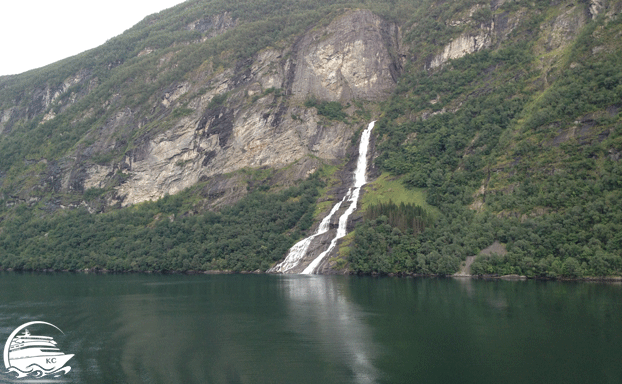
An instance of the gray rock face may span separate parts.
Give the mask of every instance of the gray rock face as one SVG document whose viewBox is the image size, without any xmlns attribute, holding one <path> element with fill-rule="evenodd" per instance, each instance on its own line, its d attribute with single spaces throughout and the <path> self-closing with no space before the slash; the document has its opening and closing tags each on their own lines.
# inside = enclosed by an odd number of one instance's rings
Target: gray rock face
<svg viewBox="0 0 622 384">
<path fill-rule="evenodd" d="M 546 50 L 551 51 L 565 46 L 576 38 L 579 32 L 586 22 L 586 17 L 583 7 L 571 6 L 549 23 L 543 25 L 542 29 L 546 36 Z"/>
<path fill-rule="evenodd" d="M 247 167 L 254 168 L 263 167 L 280 168 L 296 163 L 293 167 L 308 167 L 308 162 L 298 161 L 310 155 L 328 161 L 344 158 L 352 134 L 357 127 L 320 118 L 314 109 L 304 108 L 301 102 L 312 95 L 320 100 L 347 101 L 352 99 L 375 100 L 385 97 L 394 86 L 401 64 L 395 56 L 400 46 L 400 32 L 397 26 L 386 22 L 370 12 L 365 10 L 350 12 L 332 22 L 328 27 L 310 32 L 300 37 L 293 46 L 282 50 L 268 49 L 257 54 L 252 60 L 211 78 L 206 84 L 187 82 L 170 86 L 154 108 L 174 109 L 180 100 L 201 86 L 211 90 L 186 102 L 192 113 L 177 120 L 171 128 L 154 136 L 145 136 L 140 146 L 127 153 L 121 164 L 90 164 L 80 173 L 83 177 L 83 188 L 102 188 L 121 172 L 123 181 L 116 189 L 116 198 L 109 203 L 119 202 L 125 206 L 175 193 L 198 182 Z M 119 112 L 99 130 L 97 139 L 84 154 L 111 151 L 118 147 L 114 133 L 120 127 L 139 123 L 133 118 L 135 111 L 125 110 Z M 292 174 L 304 177 L 316 169 L 302 169 Z M 215 97 L 226 98 L 225 102 L 217 106 L 212 103 Z M 202 28 L 202 24 L 195 24 L 193 28 Z"/>
<path fill-rule="evenodd" d="M 57 193 L 79 193 L 94 188 L 108 191 L 105 199 L 108 204 L 130 205 L 176 193 L 203 180 L 219 180 L 221 187 L 216 188 L 219 201 L 229 203 L 244 195 L 234 185 L 237 178 L 218 178 L 244 168 L 261 168 L 287 169 L 288 178 L 303 178 L 314 172 L 322 161 L 339 161 L 344 158 L 356 126 L 318 116 L 316 109 L 304 107 L 304 101 L 312 96 L 323 101 L 382 100 L 393 90 L 402 67 L 401 32 L 397 25 L 386 21 L 367 10 L 351 10 L 332 21 L 328 26 L 310 29 L 287 46 L 265 49 L 227 69 L 204 66 L 162 89 L 145 104 L 129 106 L 121 101 L 126 97 L 123 89 L 116 90 L 102 105 L 106 118 L 99 121 L 69 155 L 56 161 L 39 160 L 45 164 L 37 189 Z M 33 90 L 31 103 L 23 103 L 18 107 L 4 106 L 0 111 L 0 134 L 10 132 L 16 121 L 41 117 L 42 122 L 54 119 L 68 107 L 98 87 L 98 79 L 87 70 L 81 70 L 56 87 L 43 84 Z M 201 32 L 203 36 L 196 44 L 236 27 L 239 23 L 226 13 L 194 21 L 186 25 L 187 29 Z M 170 52 L 159 58 L 159 67 L 165 70 L 174 53 Z M 29 201 L 31 190 L 24 189 L 19 193 L 21 201 Z M 146 46 L 136 56 L 153 55 L 156 50 Z M 86 119 L 93 109 L 78 119 Z M 122 63 L 111 63 L 109 70 Z"/>
<path fill-rule="evenodd" d="M 604 10 L 604 9 L 606 5 L 606 1 L 604 0 L 590 0 L 589 7 L 589 12 L 593 20 L 594 19 Z"/>
<path fill-rule="evenodd" d="M 21 120 L 31 120 L 49 110 L 42 118 L 42 122 L 52 120 L 57 114 L 52 110 L 47 109 L 56 102 L 58 107 L 59 112 L 62 112 L 92 91 L 95 87 L 98 80 L 87 70 L 80 70 L 75 74 L 67 78 L 57 86 L 50 86 L 50 84 L 41 84 L 36 87 L 28 94 L 23 95 L 20 97 L 28 99 L 28 103 L 21 100 L 15 100 L 12 106 L 6 105 L 4 106 L 0 105 L 0 134 L 10 132 L 15 124 Z M 73 87 L 82 83 L 87 84 L 80 89 L 77 89 Z M 63 100 L 59 100 L 60 96 L 65 96 L 69 91 L 69 96 Z"/>
<path fill-rule="evenodd" d="M 15 109 L 17 108 L 13 107 L 12 107 L 5 110 L 1 111 L 0 112 L 0 134 L 2 134 L 5 129 L 6 124 L 11 120 L 13 114 Z"/>
<path fill-rule="evenodd" d="M 187 27 L 188 30 L 195 30 L 201 32 L 209 32 L 207 38 L 216 36 L 234 27 L 238 24 L 238 20 L 233 20 L 228 12 L 223 13 L 215 15 L 191 22 Z"/>
<path fill-rule="evenodd" d="M 464 34 L 451 41 L 449 44 L 444 47 L 443 52 L 433 58 L 429 66 L 431 68 L 435 68 L 441 66 L 449 60 L 456 59 L 489 47 L 492 43 L 491 34 L 494 24 L 489 28 L 483 28 L 476 34 Z"/>
<path fill-rule="evenodd" d="M 394 85 L 402 64 L 390 53 L 400 51 L 399 27 L 384 21 L 369 11 L 355 11 L 347 14 L 334 21 L 326 29 L 308 34 L 301 40 L 295 63 L 295 76 L 291 91 L 296 98 L 305 98 L 312 94 L 321 99 L 334 101 L 338 100 L 363 99 L 373 100 L 384 98 Z"/>
<path fill-rule="evenodd" d="M 460 58 L 479 51 L 490 48 L 507 38 L 510 33 L 520 24 L 521 12 L 518 12 L 511 16 L 506 12 L 494 14 L 490 20 L 483 23 L 477 22 L 471 18 L 477 11 L 488 6 L 476 5 L 469 10 L 467 15 L 465 15 L 461 18 L 449 21 L 448 24 L 453 26 L 466 25 L 471 25 L 471 29 L 458 36 L 444 46 L 442 51 L 432 58 L 428 66 L 431 69 L 443 66 L 447 61 Z M 504 0 L 499 0 L 490 4 L 491 11 L 494 11 L 504 3 Z"/>
</svg>

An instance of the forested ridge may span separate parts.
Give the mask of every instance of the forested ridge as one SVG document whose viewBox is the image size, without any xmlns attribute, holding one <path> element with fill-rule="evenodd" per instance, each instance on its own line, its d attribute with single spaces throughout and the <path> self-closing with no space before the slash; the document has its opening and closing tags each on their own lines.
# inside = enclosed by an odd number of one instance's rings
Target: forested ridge
<svg viewBox="0 0 622 384">
<path fill-rule="evenodd" d="M 392 202 L 390 192 L 358 211 L 360 222 L 350 237 L 341 267 L 355 274 L 455 274 L 464 260 L 498 241 L 507 253 L 477 256 L 471 267 L 472 274 L 491 275 L 519 274 L 534 278 L 574 278 L 622 276 L 622 268 L 622 24 L 620 1 L 608 1 L 594 14 L 594 2 L 510 1 L 292 1 L 190 1 L 146 19 L 98 48 L 47 67 L 16 76 L 0 77 L 0 108 L 14 104 L 25 109 L 33 100 L 27 91 L 41 83 L 60 85 L 67 77 L 86 68 L 98 86 L 80 83 L 64 93 L 54 111 L 58 116 L 47 121 L 39 110 L 0 129 L 0 269 L 39 270 L 183 271 L 190 270 L 265 271 L 285 256 L 289 247 L 306 234 L 319 219 L 327 196 L 339 177 L 327 168 L 303 182 L 272 184 L 270 171 L 248 186 L 248 195 L 238 202 L 215 212 L 201 207 L 200 187 L 131 207 L 103 207 L 93 214 L 86 209 L 124 181 L 124 172 L 117 170 L 115 184 L 56 196 L 54 191 L 32 189 L 45 164 L 91 144 L 88 134 L 114 117 L 107 106 L 111 100 L 133 109 L 170 85 L 209 65 L 216 73 L 230 67 L 244 68 L 248 59 L 267 47 L 291 44 L 308 29 L 321 28 L 352 9 L 365 9 L 400 25 L 402 66 L 394 91 L 384 101 L 342 103 L 308 98 L 300 107 L 313 108 L 326 124 L 362 124 L 362 119 L 376 117 L 374 167 L 412 195 L 423 196 L 425 204 Z M 119 159 L 139 145 L 144 133 L 163 131 L 191 111 L 186 104 L 167 114 L 155 109 L 144 117 L 141 131 L 115 135 L 124 148 L 92 157 L 100 165 Z M 465 37 L 490 38 L 487 46 L 434 65 L 450 45 Z M 225 32 L 209 37 L 203 32 L 186 28 L 191 23 L 225 15 L 230 25 Z M 248 99 L 251 104 L 265 95 L 288 99 L 281 89 L 270 88 Z M 366 198 L 374 198 L 388 178 L 378 178 L 378 185 L 365 187 Z M 210 101 L 214 111 L 227 103 L 228 92 Z M 16 199 L 31 189 L 37 203 Z M 57 199 L 73 208 L 59 210 Z M 164 73 L 159 63 L 171 57 Z"/>
<path fill-rule="evenodd" d="M 366 273 L 454 273 L 465 256 L 475 255 L 496 240 L 506 245 L 507 254 L 477 257 L 471 268 L 472 273 L 490 275 L 516 274 L 539 278 L 618 276 L 622 273 L 622 169 L 620 162 L 622 123 L 622 47 L 614 38 L 622 32 L 620 19 L 608 22 L 601 17 L 587 24 L 575 42 L 565 50 L 561 67 L 549 69 L 553 82 L 546 87 L 541 84 L 543 73 L 534 63 L 542 59 L 533 55 L 538 49 L 536 39 L 511 41 L 496 50 L 486 50 L 463 57 L 436 71 L 413 71 L 404 75 L 397 90 L 385 108 L 387 115 L 377 123 L 377 134 L 383 138 L 377 165 L 402 179 L 407 187 L 426 189 L 428 203 L 439 208 L 442 214 L 434 224 L 419 235 L 401 234 L 381 219 L 363 224 L 356 232 L 354 270 Z M 435 100 L 432 111 L 459 107 L 453 113 L 438 113 L 427 118 L 403 119 L 430 108 L 430 100 Z M 534 33 L 533 26 L 540 24 L 545 15 L 537 14 L 515 34 L 526 36 Z"/>
</svg>

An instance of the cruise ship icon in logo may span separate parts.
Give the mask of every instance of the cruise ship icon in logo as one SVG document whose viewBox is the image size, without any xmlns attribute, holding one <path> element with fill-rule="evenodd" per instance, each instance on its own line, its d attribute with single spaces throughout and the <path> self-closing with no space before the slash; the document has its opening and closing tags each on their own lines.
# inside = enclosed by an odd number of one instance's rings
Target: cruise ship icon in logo
<svg viewBox="0 0 622 384">
<path fill-rule="evenodd" d="M 9 337 L 5 345 L 4 352 L 4 362 L 8 372 L 16 373 L 18 378 L 28 377 L 41 378 L 47 376 L 58 377 L 69 372 L 72 368 L 64 365 L 75 355 L 71 354 L 65 354 L 59 350 L 53 337 L 32 335 L 26 327 L 32 326 L 38 324 L 44 324 L 55 328 L 62 333 L 62 331 L 52 324 L 44 322 L 37 321 L 25 324 L 17 328 Z M 23 330 L 21 334 L 18 333 Z"/>
</svg>

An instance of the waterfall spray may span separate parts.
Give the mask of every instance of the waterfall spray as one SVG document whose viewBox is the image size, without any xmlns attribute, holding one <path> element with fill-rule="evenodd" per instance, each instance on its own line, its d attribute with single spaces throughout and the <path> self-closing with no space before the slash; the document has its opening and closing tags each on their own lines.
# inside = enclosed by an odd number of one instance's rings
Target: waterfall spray
<svg viewBox="0 0 622 384">
<path fill-rule="evenodd" d="M 344 198 L 333 207 L 328 215 L 321 222 L 316 233 L 298 242 L 289 250 L 288 254 L 284 260 L 268 271 L 284 273 L 297 266 L 305 255 L 309 246 L 313 239 L 329 230 L 330 222 L 333 216 L 339 209 L 343 203 L 351 203 L 339 219 L 338 227 L 336 235 L 332 240 L 328 248 L 312 261 L 304 270 L 301 274 L 313 274 L 320 263 L 334 248 L 338 240 L 346 235 L 347 221 L 350 215 L 356 210 L 361 188 L 366 182 L 367 156 L 368 148 L 372 130 L 376 121 L 372 121 L 362 133 L 359 148 L 359 152 L 356 169 L 354 175 L 354 185 L 348 191 Z"/>
</svg>

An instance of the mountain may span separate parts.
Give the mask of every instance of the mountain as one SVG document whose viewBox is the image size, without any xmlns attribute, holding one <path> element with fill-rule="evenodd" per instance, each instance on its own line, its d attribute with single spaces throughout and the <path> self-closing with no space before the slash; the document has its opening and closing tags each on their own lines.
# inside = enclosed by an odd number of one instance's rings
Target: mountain
<svg viewBox="0 0 622 384">
<path fill-rule="evenodd" d="M 376 180 L 366 187 L 361 209 L 350 226 L 351 231 L 325 265 L 325 272 L 451 274 L 459 270 L 461 262 L 494 244 L 501 244 L 497 254 L 479 256 L 471 266 L 473 273 L 554 277 L 613 276 L 622 272 L 620 176 L 622 85 L 620 1 L 374 1 L 190 1 L 150 17 L 98 48 L 22 75 L 0 77 L 0 267 L 18 269 L 200 270 L 265 271 L 281 259 L 296 240 L 311 231 L 345 193 L 354 165 L 359 134 L 371 119 L 378 120 L 372 144 L 374 164 L 369 172 Z"/>
</svg>

